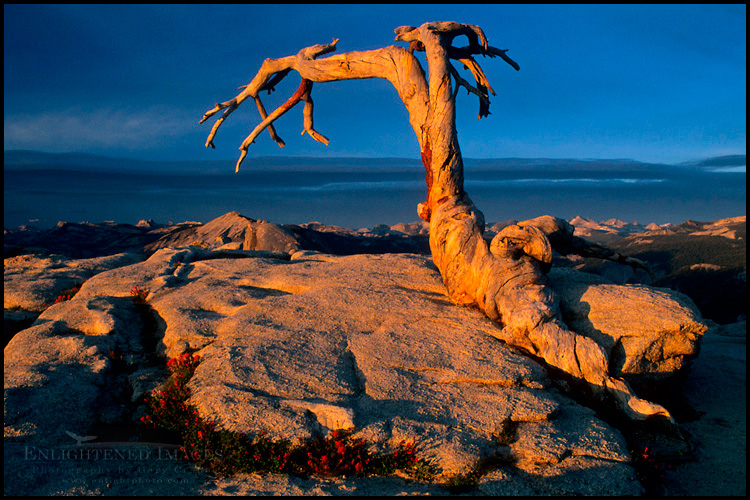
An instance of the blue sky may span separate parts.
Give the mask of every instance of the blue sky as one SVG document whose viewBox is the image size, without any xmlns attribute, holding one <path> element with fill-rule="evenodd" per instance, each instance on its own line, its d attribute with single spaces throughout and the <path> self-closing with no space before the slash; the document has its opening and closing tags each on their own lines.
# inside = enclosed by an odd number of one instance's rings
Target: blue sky
<svg viewBox="0 0 750 500">
<path fill-rule="evenodd" d="M 337 52 L 374 49 L 394 43 L 394 27 L 449 20 L 479 25 L 493 46 L 503 49 L 522 66 L 518 73 L 499 59 L 478 58 L 498 96 L 493 97 L 490 117 L 477 121 L 477 98 L 458 92 L 457 125 L 462 153 L 467 158 L 538 157 L 563 158 L 623 158 L 668 163 L 746 152 L 746 5 L 603 5 L 271 5 L 4 5 L 4 149 L 31 149 L 49 152 L 81 152 L 157 160 L 236 160 L 240 143 L 260 119 L 251 101 L 235 112 L 220 129 L 214 150 L 203 147 L 212 123 L 197 124 L 204 111 L 237 94 L 237 87 L 249 83 L 264 59 L 292 55 L 304 47 L 340 38 Z M 295 108 L 275 124 L 287 147 L 281 149 L 264 133 L 250 148 L 249 157 L 270 155 L 386 157 L 419 158 L 418 146 L 403 106 L 389 83 L 377 80 L 358 80 L 315 85 L 315 128 L 331 140 L 329 147 L 302 135 L 302 106 Z M 300 80 L 291 74 L 264 103 L 269 110 L 288 99 Z"/>
</svg>

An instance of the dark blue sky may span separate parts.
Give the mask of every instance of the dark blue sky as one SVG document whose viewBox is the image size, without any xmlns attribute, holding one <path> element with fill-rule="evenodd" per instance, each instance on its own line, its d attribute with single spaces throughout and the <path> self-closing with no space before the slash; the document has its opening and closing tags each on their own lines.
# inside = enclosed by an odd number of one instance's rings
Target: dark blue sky
<svg viewBox="0 0 750 500">
<path fill-rule="evenodd" d="M 252 79 L 264 58 L 292 55 L 304 47 L 340 38 L 337 52 L 374 49 L 394 43 L 394 27 L 447 19 L 481 26 L 493 46 L 503 49 L 522 66 L 518 73 L 499 59 L 478 58 L 496 92 L 488 118 L 477 121 L 477 99 L 459 91 L 457 123 L 463 156 L 471 158 L 530 157 L 622 158 L 669 163 L 746 151 L 746 5 L 626 5 L 622 6 L 570 5 L 275 5 L 125 5 L 4 5 L 4 149 L 32 149 L 50 152 L 83 152 L 159 160 L 237 159 L 239 145 L 259 120 L 252 101 L 236 111 L 218 132 L 215 151 L 203 147 L 212 123 L 197 124 L 200 116 L 217 102 L 230 99 Z M 419 157 L 418 145 L 396 92 L 386 81 L 358 80 L 315 85 L 315 128 L 332 140 L 327 147 L 301 135 L 302 107 L 295 108 L 275 124 L 287 146 L 281 150 L 265 133 L 250 147 L 249 156 L 280 155 L 305 156 Z M 288 99 L 300 80 L 291 74 L 264 103 L 269 110 Z"/>
</svg>

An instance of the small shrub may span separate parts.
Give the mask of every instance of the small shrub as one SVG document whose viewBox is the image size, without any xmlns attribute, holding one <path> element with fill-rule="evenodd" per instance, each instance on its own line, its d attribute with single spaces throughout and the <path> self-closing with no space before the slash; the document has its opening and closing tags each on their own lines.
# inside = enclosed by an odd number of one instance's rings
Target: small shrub
<svg viewBox="0 0 750 500">
<path fill-rule="evenodd" d="M 140 420 L 145 424 L 170 430 L 180 432 L 197 424 L 199 419 L 197 411 L 185 402 L 189 396 L 189 391 L 186 386 L 188 380 L 193 374 L 200 356 L 192 356 L 186 353 L 178 358 L 170 359 L 167 365 L 172 374 L 159 390 L 154 390 L 146 400 L 147 406 L 147 415 Z"/>
<path fill-rule="evenodd" d="M 374 453 L 369 450 L 365 440 L 353 438 L 354 430 L 334 430 L 328 436 L 307 441 L 301 440 L 295 446 L 288 440 L 273 440 L 263 432 L 253 437 L 240 433 L 216 429 L 216 423 L 202 419 L 195 408 L 187 403 L 190 393 L 186 386 L 199 363 L 199 356 L 187 353 L 168 361 L 167 366 L 171 373 L 169 379 L 146 399 L 147 413 L 140 421 L 148 427 L 159 428 L 173 432 L 180 436 L 183 442 L 181 449 L 184 458 L 221 475 L 256 472 L 288 473 L 297 475 L 340 476 L 389 475 L 400 471 L 420 480 L 427 480 L 434 476 L 432 469 L 426 461 L 417 457 L 418 450 L 413 444 L 402 441 L 392 453 Z"/>
<path fill-rule="evenodd" d="M 303 475 L 336 476 L 349 475 L 353 476 L 372 475 L 389 475 L 401 471 L 410 471 L 419 461 L 416 448 L 413 444 L 402 441 L 392 453 L 377 454 L 369 451 L 366 440 L 353 438 L 354 429 L 334 430 L 327 437 L 314 439 L 300 445 L 293 453 L 295 472 Z"/>
<path fill-rule="evenodd" d="M 57 297 L 54 303 L 55 304 L 65 301 L 71 300 L 80 290 L 83 284 L 75 284 L 74 286 L 68 289 L 61 291 Z"/>
<path fill-rule="evenodd" d="M 458 494 L 467 493 L 473 490 L 477 486 L 479 479 L 479 475 L 475 469 L 473 469 L 466 472 L 457 474 L 449 478 L 446 482 L 444 486 L 451 494 Z"/>
<path fill-rule="evenodd" d="M 644 447 L 642 450 L 632 451 L 632 462 L 639 480 L 647 490 L 647 494 L 658 489 L 663 482 L 667 471 L 672 467 L 658 460 L 654 453 L 650 452 L 648 447 Z"/>
<path fill-rule="evenodd" d="M 145 303 L 150 290 L 142 289 L 137 286 L 133 286 L 130 292 L 130 294 L 134 299 L 138 303 Z"/>
</svg>

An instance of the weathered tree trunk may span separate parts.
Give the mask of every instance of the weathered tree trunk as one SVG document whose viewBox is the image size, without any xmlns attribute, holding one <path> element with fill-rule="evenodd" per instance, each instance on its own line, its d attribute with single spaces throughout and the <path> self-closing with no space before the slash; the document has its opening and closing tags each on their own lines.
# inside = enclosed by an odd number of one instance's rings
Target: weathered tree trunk
<svg viewBox="0 0 750 500">
<path fill-rule="evenodd" d="M 574 237 L 569 225 L 561 220 L 547 217 L 505 228 L 489 244 L 483 239 L 484 217 L 463 190 L 463 164 L 455 129 L 455 96 L 451 79 L 480 98 L 479 118 L 489 114 L 489 92 L 494 93 L 473 55 L 499 56 L 518 70 L 518 65 L 507 57 L 504 51 L 489 46 L 483 32 L 475 26 L 449 22 L 435 22 L 416 27 L 396 28 L 397 41 L 410 42 L 409 50 L 394 46 L 363 52 L 352 52 L 316 59 L 321 55 L 334 51 L 337 41 L 304 49 L 295 56 L 265 60 L 257 75 L 237 97 L 206 112 L 201 122 L 223 109 L 224 113 L 213 127 L 206 144 L 213 147 L 213 138 L 224 119 L 249 96 L 255 100 L 263 120 L 242 143 L 238 169 L 254 139 L 266 128 L 279 146 L 285 146 L 272 127 L 272 122 L 299 102 L 304 101 L 304 131 L 325 144 L 329 141 L 313 129 L 311 89 L 314 82 L 367 78 L 384 78 L 392 83 L 407 108 L 411 125 L 418 139 L 426 173 L 427 201 L 418 205 L 418 216 L 430 222 L 430 245 L 433 259 L 442 276 L 451 300 L 456 304 L 476 306 L 501 325 L 499 336 L 507 342 L 584 381 L 599 395 L 611 394 L 629 416 L 640 419 L 655 415 L 670 416 L 665 409 L 636 397 L 624 381 L 610 376 L 605 351 L 591 339 L 570 331 L 562 321 L 551 290 L 546 284 L 545 274 L 551 263 L 552 243 L 564 253 L 576 250 L 635 265 L 640 264 Z M 268 115 L 258 97 L 261 90 L 269 90 L 292 70 L 299 72 L 302 78 L 301 86 L 288 101 Z M 457 60 L 470 70 L 476 81 L 476 88 L 459 76 L 451 60 Z M 425 51 L 429 72 L 428 79 L 413 52 L 416 51 Z M 454 38 L 461 35 L 468 37 L 469 46 L 461 48 L 451 46 Z"/>
</svg>

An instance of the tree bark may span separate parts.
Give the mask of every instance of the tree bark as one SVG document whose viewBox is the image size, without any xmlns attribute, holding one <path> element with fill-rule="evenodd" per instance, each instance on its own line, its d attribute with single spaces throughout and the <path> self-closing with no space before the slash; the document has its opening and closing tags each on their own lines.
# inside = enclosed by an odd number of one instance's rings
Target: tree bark
<svg viewBox="0 0 750 500">
<path fill-rule="evenodd" d="M 248 97 L 254 98 L 263 120 L 243 142 L 237 170 L 247 153 L 248 147 L 265 128 L 272 127 L 273 121 L 301 101 L 305 101 L 305 130 L 315 139 L 327 143 L 326 139 L 312 129 L 312 83 L 365 78 L 382 78 L 391 82 L 408 110 L 410 123 L 417 137 L 426 174 L 427 200 L 417 206 L 419 217 L 430 222 L 430 245 L 432 257 L 442 276 L 452 303 L 478 307 L 501 326 L 497 335 L 508 343 L 585 382 L 599 396 L 611 395 L 630 418 L 643 419 L 655 415 L 671 416 L 664 408 L 636 397 L 625 381 L 609 376 L 607 357 L 603 349 L 591 339 L 570 331 L 562 321 L 553 292 L 547 285 L 545 274 L 551 264 L 553 245 L 563 253 L 576 251 L 637 265 L 641 264 L 575 237 L 563 220 L 546 217 L 505 228 L 488 244 L 483 237 L 484 218 L 463 189 L 463 164 L 455 127 L 455 95 L 450 78 L 480 98 L 479 118 L 489 115 L 489 92 L 495 93 L 472 55 L 499 56 L 517 70 L 519 66 L 501 50 L 489 46 L 482 30 L 475 26 L 449 22 L 435 22 L 416 27 L 405 26 L 396 29 L 396 41 L 409 42 L 409 49 L 393 46 L 365 52 L 350 52 L 317 59 L 322 55 L 335 51 L 337 41 L 305 48 L 296 55 L 278 59 L 266 59 L 255 77 L 236 98 L 216 106 L 205 113 L 201 123 L 222 109 L 226 111 L 213 127 L 206 144 L 213 147 L 213 138 L 224 119 Z M 262 91 L 271 89 L 293 69 L 303 78 L 300 87 L 288 101 L 267 116 L 258 95 Z M 460 61 L 470 70 L 476 82 L 476 88 L 458 75 L 451 60 Z M 427 76 L 413 51 L 425 51 L 429 72 Z M 452 47 L 453 38 L 462 35 L 469 39 L 469 47 Z M 283 146 L 274 129 L 269 128 L 272 138 Z"/>
</svg>

